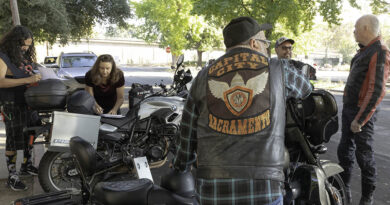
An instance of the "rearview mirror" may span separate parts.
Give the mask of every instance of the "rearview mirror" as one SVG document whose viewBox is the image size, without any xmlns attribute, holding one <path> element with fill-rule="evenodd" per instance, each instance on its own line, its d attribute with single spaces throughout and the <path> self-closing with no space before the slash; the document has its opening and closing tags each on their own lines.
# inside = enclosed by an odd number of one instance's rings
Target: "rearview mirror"
<svg viewBox="0 0 390 205">
<path fill-rule="evenodd" d="M 180 55 L 177 61 L 177 67 L 178 67 L 183 63 L 184 59 L 184 55 Z"/>
</svg>

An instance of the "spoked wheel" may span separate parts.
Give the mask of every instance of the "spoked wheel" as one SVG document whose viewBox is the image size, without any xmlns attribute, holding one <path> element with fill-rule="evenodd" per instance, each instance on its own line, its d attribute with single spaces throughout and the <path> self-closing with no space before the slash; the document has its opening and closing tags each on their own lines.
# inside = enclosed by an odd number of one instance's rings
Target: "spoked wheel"
<svg viewBox="0 0 390 205">
<path fill-rule="evenodd" d="M 40 184 L 44 191 L 49 192 L 65 190 L 71 190 L 78 193 L 81 189 L 81 181 L 75 164 L 70 153 L 62 152 L 55 152 L 47 151 L 43 156 L 39 165 L 39 174 L 38 176 Z"/>
<path fill-rule="evenodd" d="M 327 179 L 327 191 L 329 195 L 329 200 L 330 198 L 331 205 L 343 205 L 347 204 L 346 197 L 346 189 L 343 181 L 340 175 L 339 174 L 335 174 L 337 175 L 332 176 Z"/>
</svg>

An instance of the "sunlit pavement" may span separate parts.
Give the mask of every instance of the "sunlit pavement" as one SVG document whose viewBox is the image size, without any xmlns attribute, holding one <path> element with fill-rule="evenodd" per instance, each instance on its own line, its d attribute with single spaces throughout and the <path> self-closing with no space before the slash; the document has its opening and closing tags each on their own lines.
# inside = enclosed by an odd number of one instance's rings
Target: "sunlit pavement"
<svg viewBox="0 0 390 205">
<path fill-rule="evenodd" d="M 378 170 L 378 186 L 375 195 L 375 204 L 381 205 L 384 204 L 390 204 L 390 197 L 389 193 L 390 187 L 389 179 L 390 167 L 390 151 L 389 153 L 390 141 L 388 139 L 390 131 L 389 125 L 390 119 L 390 95 L 388 94 L 383 101 L 381 107 L 381 111 L 378 116 L 378 119 L 375 125 L 374 147 Z M 8 173 L 6 166 L 4 154 L 5 144 L 5 131 L 3 122 L 0 122 L 0 205 L 8 205 L 10 201 L 19 198 L 39 194 L 43 192 L 36 177 L 26 177 L 22 178 L 29 188 L 28 190 L 20 192 L 15 192 L 7 188 L 5 184 Z M 154 70 L 150 70 L 153 74 L 144 71 L 139 68 L 125 68 L 126 81 L 132 82 L 132 79 L 137 78 L 138 81 L 145 82 L 153 85 L 155 82 L 159 82 L 158 78 L 160 77 L 159 73 L 166 78 L 165 84 L 171 83 L 171 79 L 172 71 L 166 68 L 164 72 L 160 69 Z M 320 158 L 331 160 L 337 162 L 336 150 L 341 135 L 340 131 L 333 136 L 327 146 L 329 151 L 324 155 Z M 357 204 L 360 198 L 360 171 L 356 164 L 353 177 L 352 191 L 354 204 Z M 330 80 L 336 82 L 343 79 L 346 80 L 347 76 L 345 72 L 340 73 L 333 71 L 317 71 L 317 75 L 319 79 L 325 79 L 330 78 Z M 335 94 L 339 109 L 339 123 L 341 123 L 342 95 L 343 86 L 336 88 L 332 88 L 332 92 Z M 34 159 L 35 165 L 38 165 L 41 157 L 44 152 L 43 145 L 35 146 L 34 151 L 35 156 Z M 158 181 L 161 175 L 168 170 L 168 162 L 164 167 L 156 170 L 152 170 L 154 180 Z M 127 94 L 129 87 L 127 84 L 125 102 L 122 108 L 122 113 L 126 113 L 128 105 Z M 21 160 L 23 153 L 18 151 L 18 160 Z M 192 68 L 191 71 L 195 74 L 200 70 Z M 146 81 L 142 80 L 151 76 L 156 78 L 151 78 Z M 138 74 L 130 74 L 138 71 Z"/>
<path fill-rule="evenodd" d="M 348 78 L 349 72 L 347 71 L 331 71 L 317 70 L 316 73 L 317 78 L 320 80 L 328 80 L 334 82 L 346 82 L 347 78 Z"/>
</svg>

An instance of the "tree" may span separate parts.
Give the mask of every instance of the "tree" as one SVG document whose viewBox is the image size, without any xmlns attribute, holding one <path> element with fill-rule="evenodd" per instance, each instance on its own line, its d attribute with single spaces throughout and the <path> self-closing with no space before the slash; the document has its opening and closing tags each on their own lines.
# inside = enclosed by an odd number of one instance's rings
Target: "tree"
<svg viewBox="0 0 390 205">
<path fill-rule="evenodd" d="M 214 47 L 220 47 L 222 38 L 220 30 L 207 24 L 202 17 L 191 14 L 192 5 L 190 0 L 162 0 L 146 0 L 139 2 L 132 2 L 135 8 L 135 12 L 137 16 L 141 21 L 138 26 L 134 26 L 133 35 L 148 42 L 159 42 L 162 47 L 171 47 L 172 55 L 173 57 L 181 54 L 183 49 L 196 49 L 198 54 L 198 60 L 197 65 L 201 66 L 203 52 L 209 50 Z"/>
<path fill-rule="evenodd" d="M 193 0 L 194 6 L 194 12 L 200 15 L 204 15 L 207 20 L 215 23 L 213 24 L 219 26 L 224 26 L 232 19 L 239 16 L 250 16 L 262 23 L 269 23 L 273 25 L 278 25 L 287 29 L 295 34 L 311 29 L 314 23 L 313 21 L 316 14 L 318 12 L 322 15 L 327 22 L 331 24 L 336 24 L 340 21 L 339 17 L 341 4 L 342 0 L 332 0 L 326 1 L 318 0 L 314 1 L 302 0 L 283 0 L 267 1 L 245 0 L 216 0 L 212 1 L 206 0 Z M 274 40 L 281 36 L 281 33 L 277 32 L 273 33 L 270 31 L 266 31 L 266 38 Z"/>
<path fill-rule="evenodd" d="M 36 0 L 32 1 L 28 0 L 19 0 L 18 3 L 20 19 L 22 25 L 26 26 L 32 30 L 36 41 L 41 42 L 47 41 L 51 44 L 55 43 L 58 38 L 61 44 L 65 44 L 71 40 L 78 40 L 81 38 L 89 37 L 92 33 L 94 24 L 105 22 L 114 23 L 122 27 L 124 27 L 128 24 L 124 21 L 131 16 L 130 9 L 127 0 L 113 0 L 109 1 L 93 0 L 86 1 L 74 0 L 59 0 L 55 1 L 49 0 Z M 0 0 L 0 33 L 4 33 L 12 28 L 12 21 L 9 0 Z"/>
<path fill-rule="evenodd" d="M 333 30 L 332 44 L 331 46 L 337 50 L 337 51 L 343 55 L 343 64 L 349 64 L 352 58 L 355 54 L 358 47 L 353 37 L 354 24 L 351 22 L 349 23 L 345 23 L 339 26 L 336 26 Z"/>
<path fill-rule="evenodd" d="M 299 37 L 307 31 L 311 31 L 314 24 L 314 17 L 318 14 L 322 17 L 324 22 L 327 22 L 328 26 L 338 26 L 341 21 L 340 16 L 343 0 L 274 0 L 270 1 L 266 0 L 216 0 L 212 1 L 206 0 L 192 0 L 194 6 L 193 13 L 200 15 L 204 15 L 206 20 L 221 28 L 229 22 L 230 20 L 239 16 L 250 16 L 256 19 L 260 23 L 269 23 L 273 25 L 274 29 L 265 32 L 267 39 L 274 40 L 289 33 Z M 384 13 L 388 13 L 390 8 L 390 4 L 388 0 L 370 0 L 370 4 L 373 12 L 377 14 Z M 359 8 L 358 0 L 347 0 L 352 7 Z M 351 50 L 351 45 L 344 45 L 344 55 Z M 301 48 L 305 53 L 310 50 L 310 45 Z M 303 41 L 306 45 L 309 42 Z M 326 46 L 330 45 L 329 41 Z"/>
<path fill-rule="evenodd" d="M 372 0 L 370 4 L 371 7 L 374 14 L 379 14 L 384 13 L 382 14 L 389 13 L 390 11 L 390 1 L 388 0 Z"/>
<path fill-rule="evenodd" d="M 190 16 L 189 16 L 192 6 L 188 0 L 179 1 L 173 0 L 146 0 L 138 2 L 132 2 L 135 8 L 135 12 L 138 18 L 142 21 L 141 23 L 134 32 L 134 35 L 139 38 L 143 39 L 147 42 L 160 42 L 161 47 L 171 47 L 171 52 L 175 55 L 180 55 L 187 44 L 186 35 L 189 28 L 189 22 Z"/>
<path fill-rule="evenodd" d="M 202 17 L 197 16 L 193 16 L 191 22 L 190 28 L 187 34 L 186 39 L 188 40 L 187 49 L 193 49 L 197 50 L 198 59 L 197 62 L 197 66 L 200 67 L 202 66 L 202 53 L 209 50 L 213 48 L 220 48 L 222 45 L 222 31 L 208 24 L 204 21 Z"/>
</svg>

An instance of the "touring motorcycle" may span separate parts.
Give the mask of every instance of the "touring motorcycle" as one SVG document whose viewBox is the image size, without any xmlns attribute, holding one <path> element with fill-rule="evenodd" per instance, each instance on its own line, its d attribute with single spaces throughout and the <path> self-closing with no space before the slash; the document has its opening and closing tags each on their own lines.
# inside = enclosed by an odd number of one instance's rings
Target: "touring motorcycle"
<svg viewBox="0 0 390 205">
<path fill-rule="evenodd" d="M 323 144 L 329 141 L 331 136 L 338 131 L 337 105 L 333 95 L 326 91 L 322 90 L 314 90 L 309 97 L 304 100 L 288 100 L 287 107 L 286 138 L 285 144 L 286 148 L 285 157 L 286 161 L 285 166 L 285 187 L 286 191 L 284 197 L 284 204 L 319 204 L 323 205 L 334 204 L 346 204 L 346 194 L 344 184 L 339 174 L 344 170 L 339 165 L 328 160 L 321 160 L 320 156 L 328 150 Z M 135 197 L 134 204 L 140 204 L 151 199 L 148 198 L 154 190 L 159 190 L 159 188 L 151 188 L 150 183 L 146 180 L 135 179 L 136 177 L 129 180 L 120 180 L 116 182 L 110 182 L 104 183 L 104 173 L 98 181 L 99 187 L 93 180 L 97 175 L 101 175 L 106 171 L 100 172 L 95 170 L 100 170 L 99 159 L 101 155 L 88 147 L 86 143 L 82 143 L 88 148 L 82 149 L 77 149 L 73 152 L 80 175 L 82 183 L 82 190 L 88 190 L 82 194 L 84 202 L 96 199 L 107 204 L 120 204 L 117 200 L 131 200 L 130 196 Z M 64 192 L 59 192 L 58 196 L 65 198 L 72 196 Z M 169 192 L 178 192 L 180 189 L 172 189 L 162 183 Z M 122 159 L 129 159 L 141 155 L 131 154 Z M 193 196 L 185 195 L 189 204 Z M 77 153 L 77 150 L 92 150 L 82 153 Z M 184 181 L 191 180 L 191 176 L 185 176 Z M 80 140 L 73 139 L 73 144 L 78 144 Z M 190 190 L 187 186 L 180 188 L 184 190 Z M 134 166 L 134 164 L 127 162 L 128 167 Z M 123 189 L 117 188 L 122 186 L 126 187 Z M 138 199 L 133 195 L 140 196 Z"/>
<path fill-rule="evenodd" d="M 328 160 L 321 160 L 320 156 L 328 150 L 324 145 L 338 129 L 337 104 L 332 94 L 323 90 L 314 90 L 309 97 L 303 100 L 289 100 L 287 104 L 287 113 L 285 149 L 285 187 L 284 204 L 308 204 L 331 205 L 346 205 L 346 195 L 344 183 L 339 175 L 343 170 L 339 165 Z M 82 182 L 82 199 L 78 198 L 68 192 L 57 192 L 49 197 L 45 195 L 33 198 L 23 199 L 24 201 L 49 200 L 55 198 L 65 201 L 74 200 L 85 203 L 101 203 L 109 205 L 126 204 L 197 204 L 194 200 L 194 191 L 192 174 L 184 173 L 169 174 L 172 178 L 162 178 L 161 186 L 153 185 L 149 180 L 136 178 L 105 181 L 104 171 L 100 172 L 99 153 L 94 150 L 91 145 L 80 138 L 74 137 L 71 141 L 71 148 Z M 132 159 L 142 155 L 128 155 Z M 133 163 L 126 164 L 131 167 L 138 166 Z"/>
<path fill-rule="evenodd" d="M 339 165 L 328 160 L 321 160 L 320 155 L 326 153 L 327 149 L 324 143 L 328 142 L 331 136 L 337 132 L 338 128 L 337 105 L 333 95 L 325 90 L 314 90 L 305 100 L 289 100 L 287 103 L 287 111 L 286 134 L 285 142 L 286 148 L 285 156 L 286 162 L 284 171 L 286 176 L 285 185 L 286 193 L 284 199 L 284 204 L 307 204 L 330 205 L 341 205 L 346 204 L 346 193 L 345 186 L 340 175 L 343 170 Z"/>
<path fill-rule="evenodd" d="M 105 170 L 112 172 L 132 172 L 127 169 L 126 163 L 130 163 L 132 156 L 146 156 L 151 168 L 156 168 L 164 165 L 167 160 L 167 154 L 175 152 L 175 145 L 174 141 L 178 132 L 186 96 L 188 91 L 187 84 L 193 79 L 190 70 L 186 70 L 182 65 L 184 58 L 182 55 L 178 60 L 174 73 L 173 84 L 169 87 L 161 83 L 159 86 L 161 91 L 153 92 L 152 86 L 145 85 L 133 84 L 129 94 L 130 100 L 128 113 L 122 118 L 110 118 L 102 117 L 98 135 L 97 152 L 100 156 L 99 163 L 104 164 L 101 171 Z M 49 145 L 49 151 L 46 151 L 41 160 L 39 166 L 39 170 L 38 179 L 44 191 L 49 192 L 63 190 L 68 190 L 79 191 L 81 187 L 80 177 L 69 150 L 63 151 L 50 150 L 50 143 Z M 44 125 L 34 127 L 37 134 L 45 132 L 48 137 L 47 142 L 50 142 L 50 132 L 53 125 L 52 121 L 48 120 Z M 51 118 L 53 109 L 49 109 L 46 112 Z M 72 103 L 69 96 L 67 106 Z M 66 136 L 68 139 L 73 136 Z M 60 108 L 64 106 L 57 106 Z"/>
</svg>

